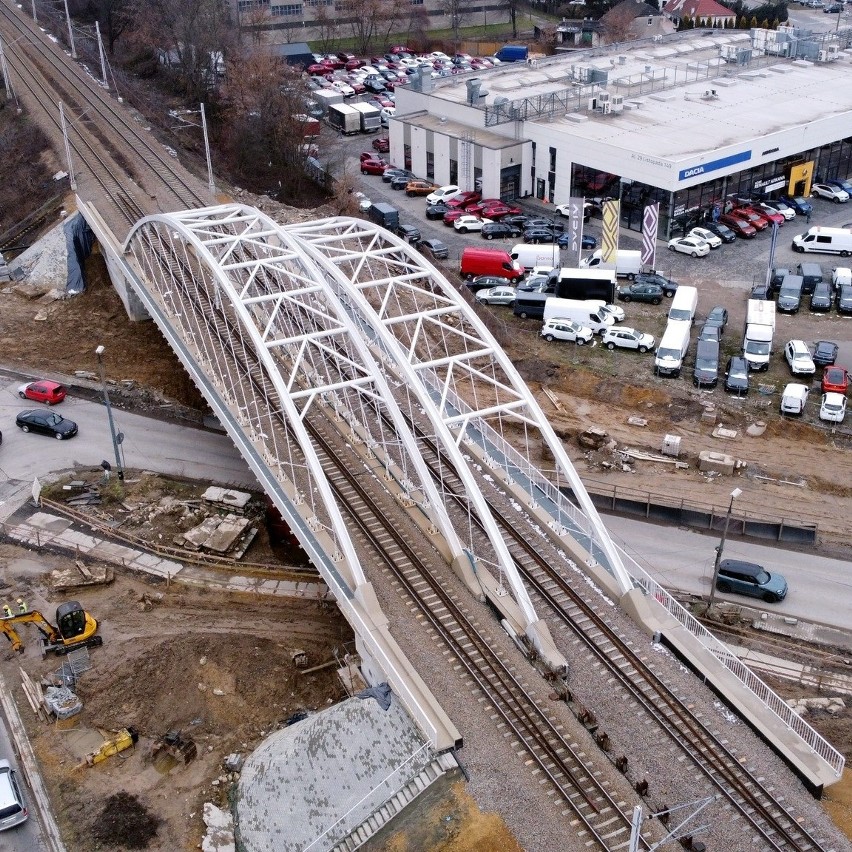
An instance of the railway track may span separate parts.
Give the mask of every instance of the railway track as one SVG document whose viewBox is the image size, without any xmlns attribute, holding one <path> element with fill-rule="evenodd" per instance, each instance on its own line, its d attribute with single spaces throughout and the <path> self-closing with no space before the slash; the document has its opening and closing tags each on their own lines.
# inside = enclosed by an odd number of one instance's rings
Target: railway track
<svg viewBox="0 0 852 852">
<path fill-rule="evenodd" d="M 106 198 L 96 204 L 109 223 L 128 225 L 153 212 L 200 207 L 210 203 L 196 180 L 183 170 L 149 131 L 140 132 L 140 126 L 130 115 L 127 109 L 115 100 L 74 62 L 70 62 L 60 48 L 52 41 L 22 12 L 4 0 L 0 4 L 0 26 L 3 30 L 6 61 L 10 69 L 13 89 L 31 106 L 37 105 L 52 137 L 61 151 L 62 128 L 57 103 L 63 103 L 75 170 L 85 166 Z"/>
</svg>

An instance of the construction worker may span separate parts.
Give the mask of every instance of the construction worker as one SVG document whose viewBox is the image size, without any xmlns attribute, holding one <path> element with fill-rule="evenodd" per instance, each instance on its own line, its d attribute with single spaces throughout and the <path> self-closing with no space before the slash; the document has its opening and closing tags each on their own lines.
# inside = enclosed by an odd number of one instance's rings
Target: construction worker
<svg viewBox="0 0 852 852">
<path fill-rule="evenodd" d="M 28 608 L 26 602 L 20 597 L 15 601 L 18 605 L 19 613 L 24 614 L 28 612 Z"/>
<path fill-rule="evenodd" d="M 2 608 L 4 617 L 8 618 L 12 617 L 13 613 L 11 608 L 8 603 L 4 603 Z"/>
</svg>

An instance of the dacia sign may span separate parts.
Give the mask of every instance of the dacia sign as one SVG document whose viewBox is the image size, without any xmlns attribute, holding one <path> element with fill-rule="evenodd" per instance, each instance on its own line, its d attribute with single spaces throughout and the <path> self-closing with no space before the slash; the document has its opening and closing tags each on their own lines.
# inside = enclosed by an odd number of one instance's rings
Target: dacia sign
<svg viewBox="0 0 852 852">
<path fill-rule="evenodd" d="M 745 162 L 751 159 L 752 152 L 748 150 L 713 161 L 687 168 L 680 171 L 678 176 L 679 180 L 684 180 L 704 174 L 708 172 L 718 170 L 738 163 Z"/>
</svg>

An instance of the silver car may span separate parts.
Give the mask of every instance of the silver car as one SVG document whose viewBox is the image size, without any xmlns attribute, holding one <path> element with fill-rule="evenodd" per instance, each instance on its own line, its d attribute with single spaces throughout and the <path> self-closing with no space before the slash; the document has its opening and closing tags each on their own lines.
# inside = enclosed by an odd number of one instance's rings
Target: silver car
<svg viewBox="0 0 852 852">
<path fill-rule="evenodd" d="M 28 817 L 28 812 L 21 788 L 15 771 L 11 766 L 8 760 L 2 759 L 0 763 L 0 830 L 6 830 L 25 822 Z"/>
<path fill-rule="evenodd" d="M 508 286 L 497 286 L 478 291 L 476 294 L 476 300 L 482 304 L 491 305 L 506 305 L 510 306 L 514 304 L 516 297 L 516 288 Z"/>
</svg>

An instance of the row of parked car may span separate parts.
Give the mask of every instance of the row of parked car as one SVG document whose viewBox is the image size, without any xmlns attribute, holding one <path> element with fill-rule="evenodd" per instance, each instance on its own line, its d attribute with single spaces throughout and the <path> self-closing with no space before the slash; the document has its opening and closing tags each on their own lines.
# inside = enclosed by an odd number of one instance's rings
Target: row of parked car
<svg viewBox="0 0 852 852">
<path fill-rule="evenodd" d="M 809 308 L 813 313 L 828 312 L 836 308 L 839 314 L 852 315 L 852 267 L 834 267 L 830 276 L 825 273 L 820 264 L 809 262 L 800 264 L 794 269 L 778 267 L 772 270 L 768 284 L 761 283 L 755 284 L 752 290 L 752 298 L 776 299 L 778 312 L 794 314 L 800 310 L 804 296 L 810 296 Z"/>
</svg>

